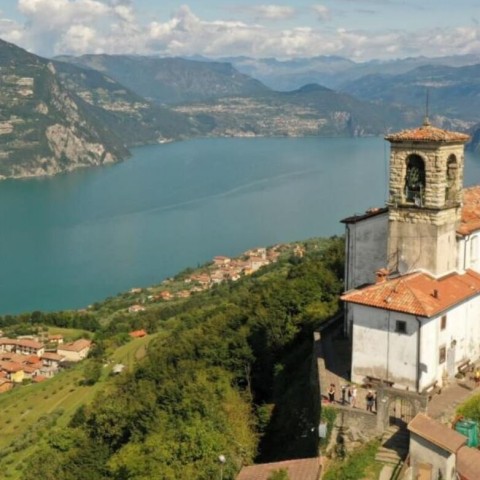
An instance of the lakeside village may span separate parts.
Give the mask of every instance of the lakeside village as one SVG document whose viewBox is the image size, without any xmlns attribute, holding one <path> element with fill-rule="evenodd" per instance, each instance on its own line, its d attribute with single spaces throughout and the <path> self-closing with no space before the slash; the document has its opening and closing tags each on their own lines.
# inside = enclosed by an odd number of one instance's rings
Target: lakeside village
<svg viewBox="0 0 480 480">
<path fill-rule="evenodd" d="M 4 337 L 0 331 L 0 393 L 6 392 L 18 385 L 43 382 L 53 377 L 63 369 L 88 357 L 92 344 L 91 339 L 81 338 L 67 343 L 63 335 L 44 332 L 34 335 L 24 335 L 14 338 Z M 197 292 L 201 292 L 226 281 L 237 281 L 243 276 L 252 274 L 261 268 L 277 261 L 281 254 L 293 255 L 301 258 L 306 251 L 302 244 L 280 244 L 269 248 L 262 247 L 246 251 L 239 258 L 231 258 L 224 256 L 217 256 L 207 265 L 177 279 L 165 279 L 159 287 L 143 288 L 132 288 L 128 293 L 138 300 L 125 309 L 130 313 L 138 313 L 147 310 L 148 304 L 164 301 L 186 298 Z M 148 334 L 144 329 L 130 332 L 130 338 L 139 338 Z M 145 291 L 150 294 L 143 296 Z M 87 312 L 83 308 L 80 312 Z"/>
<path fill-rule="evenodd" d="M 235 259 L 225 256 L 215 256 L 212 262 L 203 267 L 185 275 L 180 275 L 179 282 L 174 279 L 167 279 L 162 282 L 161 289 L 157 291 L 155 287 L 146 289 L 150 294 L 139 303 L 132 304 L 128 309 L 128 313 L 135 313 L 147 310 L 145 304 L 149 303 L 190 297 L 194 293 L 205 291 L 223 282 L 230 281 L 234 282 L 246 275 L 251 275 L 261 268 L 277 261 L 281 254 L 290 254 L 301 258 L 305 252 L 304 246 L 300 244 L 279 244 L 271 247 L 261 247 L 248 250 Z M 141 288 L 132 288 L 129 294 L 140 294 L 145 290 Z"/>
</svg>

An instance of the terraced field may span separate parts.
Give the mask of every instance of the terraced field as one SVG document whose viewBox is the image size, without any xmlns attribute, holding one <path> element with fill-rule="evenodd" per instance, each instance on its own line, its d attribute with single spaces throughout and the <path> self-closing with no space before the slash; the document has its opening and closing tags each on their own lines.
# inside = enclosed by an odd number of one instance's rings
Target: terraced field
<svg viewBox="0 0 480 480">
<path fill-rule="evenodd" d="M 147 345 L 158 335 L 151 335 L 133 340 L 117 349 L 104 366 L 100 380 L 92 386 L 82 385 L 84 362 L 42 383 L 17 387 L 9 392 L 0 395 L 0 430 L 2 434 L 0 438 L 0 463 L 1 477 L 8 479 L 20 479 L 26 460 L 38 443 L 42 441 L 42 437 L 47 427 L 67 424 L 73 414 L 80 405 L 90 403 L 97 392 L 106 387 L 112 380 L 110 374 L 114 364 L 123 363 L 129 369 L 145 355 Z"/>
</svg>

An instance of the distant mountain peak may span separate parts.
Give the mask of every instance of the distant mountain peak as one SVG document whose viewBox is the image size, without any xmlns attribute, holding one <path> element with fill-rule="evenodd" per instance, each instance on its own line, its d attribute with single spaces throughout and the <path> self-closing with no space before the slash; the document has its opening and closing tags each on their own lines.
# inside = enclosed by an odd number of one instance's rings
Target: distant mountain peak
<svg viewBox="0 0 480 480">
<path fill-rule="evenodd" d="M 310 83 L 303 86 L 296 91 L 303 93 L 316 92 L 324 91 L 325 92 L 329 91 L 331 92 L 332 90 L 316 83 Z"/>
</svg>

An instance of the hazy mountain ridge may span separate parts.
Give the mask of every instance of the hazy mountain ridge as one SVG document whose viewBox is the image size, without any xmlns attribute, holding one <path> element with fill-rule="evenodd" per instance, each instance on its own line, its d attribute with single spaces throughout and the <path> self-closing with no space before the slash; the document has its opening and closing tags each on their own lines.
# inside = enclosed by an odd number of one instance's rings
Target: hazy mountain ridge
<svg viewBox="0 0 480 480">
<path fill-rule="evenodd" d="M 308 83 L 318 83 L 334 89 L 340 88 L 344 83 L 356 80 L 367 75 L 378 74 L 388 74 L 395 75 L 402 74 L 421 66 L 428 65 L 441 65 L 455 67 L 460 67 L 479 63 L 478 57 L 471 55 L 452 56 L 431 58 L 425 57 L 415 57 L 384 61 L 373 60 L 359 63 L 340 56 L 323 56 L 285 60 L 279 60 L 272 58 L 228 57 L 220 59 L 229 62 L 240 71 L 258 79 L 272 89 L 287 91 L 297 89 Z"/>
<path fill-rule="evenodd" d="M 145 98 L 159 104 L 171 104 L 195 101 L 200 101 L 221 97 L 241 95 L 253 95 L 266 92 L 268 88 L 259 81 L 239 72 L 231 64 L 223 62 L 205 62 L 189 60 L 181 58 L 162 58 L 146 56 L 118 55 L 84 55 L 79 57 L 57 57 L 58 60 L 71 63 L 100 71 Z"/>
<path fill-rule="evenodd" d="M 369 75 L 354 81 L 343 84 L 341 89 L 359 98 L 369 101 L 380 101 L 388 103 L 415 106 L 425 105 L 426 94 L 428 90 L 430 110 L 435 113 L 453 118 L 457 118 L 470 123 L 470 127 L 474 123 L 480 121 L 480 64 L 456 67 L 437 65 L 424 65 L 401 75 L 381 74 Z"/>
<path fill-rule="evenodd" d="M 357 101 L 347 94 L 342 94 L 325 87 L 311 84 L 290 92 L 273 91 L 256 80 L 239 73 L 229 64 L 210 61 L 206 59 L 163 59 L 151 57 L 119 55 L 87 55 L 80 57 L 58 57 L 63 61 L 71 61 L 86 68 L 95 68 L 119 82 L 128 83 L 131 89 L 141 96 L 152 96 L 155 91 L 155 102 L 169 102 L 171 109 L 192 119 L 205 136 L 290 136 L 319 135 L 328 136 L 375 135 L 382 134 L 391 129 L 407 126 L 416 115 L 409 109 L 394 108 Z M 333 70 L 337 70 L 337 63 L 350 65 L 354 62 L 339 58 L 328 58 Z M 271 58 L 273 64 L 279 63 Z M 174 87 L 177 93 L 172 93 Z"/>
</svg>

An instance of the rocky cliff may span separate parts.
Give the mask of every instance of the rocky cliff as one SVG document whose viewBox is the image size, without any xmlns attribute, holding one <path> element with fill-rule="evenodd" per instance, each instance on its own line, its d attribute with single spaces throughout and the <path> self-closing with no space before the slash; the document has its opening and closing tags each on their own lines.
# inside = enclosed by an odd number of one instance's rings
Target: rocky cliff
<svg viewBox="0 0 480 480">
<path fill-rule="evenodd" d="M 0 111 L 0 178 L 13 177 L 13 178 L 48 175 L 71 170 L 81 167 L 115 162 L 127 156 L 128 151 L 123 142 L 115 133 L 102 124 L 84 101 L 64 88 L 60 83 L 55 66 L 51 62 L 31 54 L 11 44 L 0 40 L 0 103 L 2 107 Z"/>
</svg>

